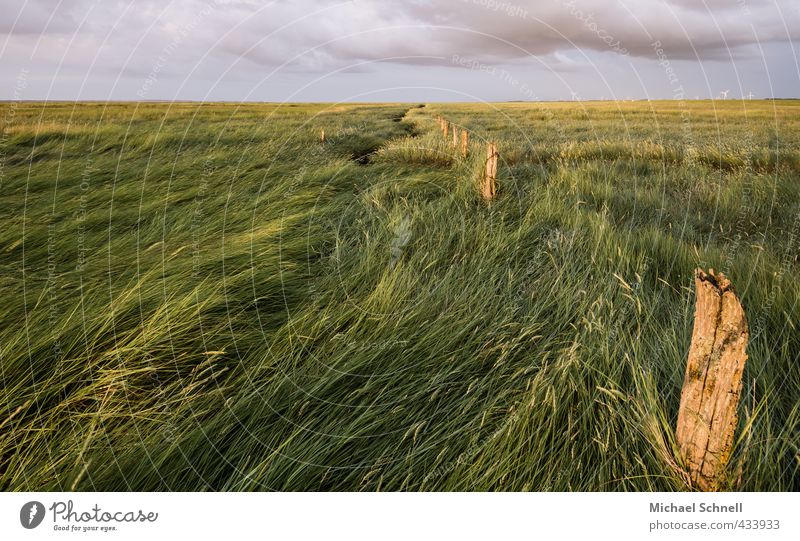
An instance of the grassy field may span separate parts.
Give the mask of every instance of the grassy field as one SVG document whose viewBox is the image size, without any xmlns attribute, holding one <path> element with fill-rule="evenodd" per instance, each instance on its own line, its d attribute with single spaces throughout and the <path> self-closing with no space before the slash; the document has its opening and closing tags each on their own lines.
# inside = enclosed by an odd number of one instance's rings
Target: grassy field
<svg viewBox="0 0 800 541">
<path fill-rule="evenodd" d="M 694 314 L 693 270 L 712 267 L 731 276 L 748 315 L 751 338 L 728 488 L 739 490 L 800 490 L 800 101 L 334 105 L 0 103 L 2 127 L 0 174 L 0 490 L 688 490 L 675 455 L 674 429 Z M 497 141 L 500 153 L 498 198 L 487 204 L 478 193 L 488 140 Z M 471 130 L 471 153 L 465 160 L 438 132 L 437 114 Z"/>
</svg>

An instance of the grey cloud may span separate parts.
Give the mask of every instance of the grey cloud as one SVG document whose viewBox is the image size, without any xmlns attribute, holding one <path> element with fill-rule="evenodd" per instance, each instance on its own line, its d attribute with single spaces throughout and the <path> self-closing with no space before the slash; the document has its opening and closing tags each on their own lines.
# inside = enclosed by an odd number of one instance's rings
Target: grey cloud
<svg viewBox="0 0 800 541">
<path fill-rule="evenodd" d="M 77 9 L 71 8 L 68 3 L 51 0 L 9 0 L 4 2 L 3 9 L 4 14 L 0 19 L 0 35 L 40 35 L 48 33 L 58 33 L 62 34 L 75 31 L 78 25 Z M 84 4 L 80 0 L 76 0 L 75 5 Z"/>
<path fill-rule="evenodd" d="M 403 56 L 447 56 L 457 53 L 503 59 L 512 59 L 535 55 L 545 55 L 577 48 L 596 51 L 626 52 L 633 55 L 653 57 L 652 42 L 658 40 L 673 59 L 710 59 L 745 58 L 752 54 L 758 42 L 787 42 L 800 36 L 800 18 L 795 10 L 784 9 L 786 27 L 774 3 L 749 1 L 744 7 L 731 0 L 706 0 L 705 4 L 686 0 L 638 0 L 634 2 L 614 2 L 606 0 L 557 0 L 513 3 L 500 0 L 465 0 L 445 3 L 417 1 L 409 2 L 364 1 L 344 3 L 304 1 L 280 6 L 279 13 L 257 13 L 252 16 L 260 23 L 256 29 L 245 27 L 236 40 L 249 46 L 263 37 L 264 33 L 288 25 L 258 47 L 271 52 L 249 55 L 253 61 L 269 64 L 277 59 L 307 51 L 308 58 L 301 57 L 296 63 L 301 65 L 307 62 L 316 69 L 320 58 L 343 63 L 361 60 Z M 228 47 L 229 52 L 245 54 L 245 47 Z M 319 9 L 325 10 L 318 16 L 307 16 Z"/>
<path fill-rule="evenodd" d="M 50 70 L 64 52 L 60 76 L 97 76 L 115 73 L 138 78 L 158 67 L 159 78 L 183 78 L 197 65 L 196 74 L 258 81 L 272 71 L 314 75 L 341 69 L 351 72 L 390 69 L 379 64 L 427 67 L 434 65 L 453 67 L 453 54 L 498 66 L 528 61 L 528 67 L 564 72 L 588 70 L 599 55 L 610 56 L 623 66 L 635 58 L 654 60 L 653 42 L 657 40 L 672 61 L 745 61 L 759 56 L 758 44 L 783 44 L 787 49 L 800 35 L 800 12 L 791 0 L 638 0 L 294 0 L 170 0 L 103 1 L 85 0 L 8 0 L 3 7 L 7 15 L 0 20 L 0 73 L 11 73 L 38 48 L 30 63 Z"/>
<path fill-rule="evenodd" d="M 509 59 L 579 48 L 607 52 L 611 42 L 633 55 L 652 56 L 651 42 L 658 39 L 673 58 L 723 58 L 729 54 L 745 56 L 756 42 L 788 41 L 800 37 L 800 16 L 784 1 L 785 26 L 774 3 L 750 0 L 742 4 L 732 0 L 641 0 L 622 2 L 603 0 L 548 0 L 544 1 L 482 0 L 460 0 L 451 2 L 364 0 L 348 2 L 325 0 L 300 0 L 292 2 L 199 1 L 179 0 L 168 3 L 168 17 L 151 31 L 153 42 L 163 42 L 193 20 L 208 6 L 213 6 L 213 15 L 188 39 L 216 54 L 241 55 L 260 65 L 276 65 L 301 55 L 294 63 L 314 70 L 329 62 L 347 62 L 388 57 L 447 56 L 455 52 Z M 77 22 L 89 10 L 88 31 L 100 37 L 126 7 L 126 2 L 94 3 L 86 1 L 14 0 L 6 12 L 21 14 L 10 39 L 23 34 L 62 34 L 77 30 Z M 163 2 L 148 0 L 134 2 L 114 32 L 143 32 L 163 8 Z M 12 18 L 6 17 L 0 28 L 0 32 L 11 33 Z"/>
</svg>

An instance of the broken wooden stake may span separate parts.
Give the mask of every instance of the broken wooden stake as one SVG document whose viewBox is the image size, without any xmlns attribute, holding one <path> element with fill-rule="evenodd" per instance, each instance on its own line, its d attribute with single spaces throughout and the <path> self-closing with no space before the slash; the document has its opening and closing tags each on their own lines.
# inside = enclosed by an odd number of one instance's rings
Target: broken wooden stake
<svg viewBox="0 0 800 541">
<path fill-rule="evenodd" d="M 325 131 L 323 128 L 321 131 L 320 139 L 323 144 L 325 141 Z"/>
<path fill-rule="evenodd" d="M 452 127 L 452 143 L 454 148 L 458 148 L 458 129 L 454 124 Z"/>
<path fill-rule="evenodd" d="M 442 124 L 442 132 L 444 137 L 446 138 L 448 134 L 449 130 L 449 125 L 448 121 L 443 119 Z"/>
<path fill-rule="evenodd" d="M 676 434 L 677 443 L 692 484 L 703 491 L 718 491 L 725 478 L 725 471 L 730 457 L 737 420 L 737 407 L 742 386 L 742 376 L 747 356 L 746 351 L 749 335 L 745 314 L 730 282 L 723 274 L 710 269 L 708 274 L 698 268 L 695 273 L 696 303 L 693 333 L 681 397 Z"/>
<path fill-rule="evenodd" d="M 468 138 L 469 136 L 467 131 L 466 130 L 462 130 L 461 137 L 461 151 L 462 157 L 466 158 L 468 154 Z"/>
<path fill-rule="evenodd" d="M 496 184 L 497 164 L 499 156 L 496 144 L 492 142 L 488 144 L 487 153 L 487 158 L 484 178 L 481 192 L 484 198 L 485 199 L 490 200 L 494 198 L 496 191 Z"/>
</svg>

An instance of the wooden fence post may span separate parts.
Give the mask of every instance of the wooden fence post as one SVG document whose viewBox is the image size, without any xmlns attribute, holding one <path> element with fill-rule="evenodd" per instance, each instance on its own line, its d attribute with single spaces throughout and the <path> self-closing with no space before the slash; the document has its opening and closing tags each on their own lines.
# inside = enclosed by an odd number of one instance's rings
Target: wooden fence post
<svg viewBox="0 0 800 541">
<path fill-rule="evenodd" d="M 494 198 L 496 191 L 496 183 L 497 165 L 499 154 L 497 150 L 497 145 L 493 142 L 489 142 L 487 150 L 487 157 L 486 166 L 482 189 L 481 191 L 484 199 L 490 200 Z"/>
<path fill-rule="evenodd" d="M 325 130 L 323 129 L 322 128 L 320 138 L 322 143 L 326 142 L 325 141 Z"/>
<path fill-rule="evenodd" d="M 467 130 L 462 130 L 461 135 L 461 151 L 462 157 L 466 158 L 468 154 L 468 138 L 469 136 Z"/>
<path fill-rule="evenodd" d="M 454 148 L 458 148 L 458 129 L 454 124 L 452 127 L 452 143 Z"/>
<path fill-rule="evenodd" d="M 695 273 L 696 299 L 694 327 L 682 392 L 676 434 L 676 438 L 683 461 L 693 485 L 704 491 L 718 490 L 725 479 L 725 471 L 730 457 L 737 421 L 737 407 L 742 386 L 742 376 L 747 357 L 746 350 L 749 334 L 745 313 L 729 280 L 722 274 L 710 269 L 708 274 L 699 268 Z"/>
<path fill-rule="evenodd" d="M 443 119 L 442 124 L 442 132 L 444 137 L 446 138 L 448 134 L 449 130 L 449 125 L 448 121 Z"/>
</svg>

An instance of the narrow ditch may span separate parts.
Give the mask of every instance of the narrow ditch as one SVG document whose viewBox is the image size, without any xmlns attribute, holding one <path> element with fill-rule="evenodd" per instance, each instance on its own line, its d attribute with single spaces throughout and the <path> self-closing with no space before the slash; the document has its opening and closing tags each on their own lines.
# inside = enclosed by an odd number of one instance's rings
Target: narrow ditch
<svg viewBox="0 0 800 541">
<path fill-rule="evenodd" d="M 371 159 L 374 154 L 383 147 L 402 137 L 419 137 L 420 133 L 417 129 L 417 125 L 407 120 L 408 113 L 414 109 L 425 108 L 426 104 L 422 104 L 406 109 L 402 114 L 391 118 L 391 122 L 401 123 L 406 122 L 403 126 L 405 133 L 402 135 L 390 138 L 374 145 L 370 145 L 358 152 L 353 153 L 351 159 L 359 165 L 363 166 L 367 166 L 371 164 Z"/>
</svg>

